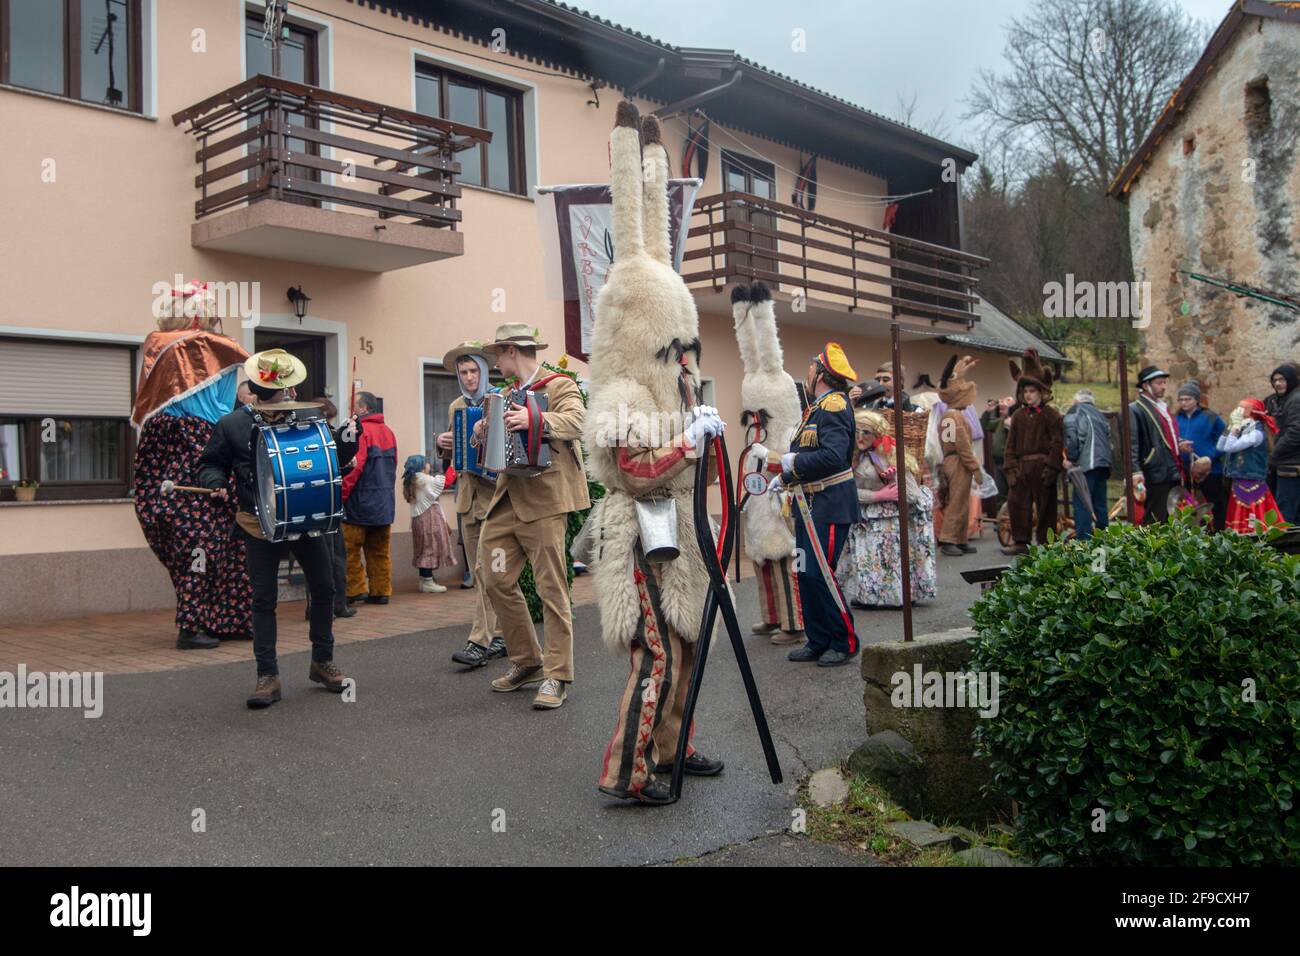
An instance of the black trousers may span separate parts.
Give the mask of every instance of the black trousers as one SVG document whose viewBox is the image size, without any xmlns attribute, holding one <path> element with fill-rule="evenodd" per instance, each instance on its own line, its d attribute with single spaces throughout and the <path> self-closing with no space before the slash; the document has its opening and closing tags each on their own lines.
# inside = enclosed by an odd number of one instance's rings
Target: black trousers
<svg viewBox="0 0 1300 956">
<path fill-rule="evenodd" d="M 1166 522 L 1169 518 L 1168 505 L 1169 493 L 1175 488 L 1179 487 L 1180 482 L 1148 483 L 1146 485 L 1147 497 L 1144 505 L 1145 509 L 1142 525 L 1147 525 Z"/>
<path fill-rule="evenodd" d="M 286 553 L 292 553 L 303 570 L 310 595 L 310 634 L 313 662 L 324 663 L 333 660 L 334 579 L 329 539 L 342 535 L 304 536 L 292 541 L 276 543 L 253 537 L 241 529 L 237 532 L 245 536 L 246 563 L 252 586 L 253 649 L 259 675 L 278 675 L 276 650 L 277 634 L 278 569 Z"/>
<path fill-rule="evenodd" d="M 347 606 L 346 586 L 347 568 L 347 558 L 344 537 L 340 528 L 339 532 L 321 536 L 325 540 L 331 563 L 332 577 L 334 585 L 334 606 L 336 613 L 345 610 Z M 308 599 L 310 602 L 310 585 L 308 585 Z"/>
<path fill-rule="evenodd" d="M 1207 502 L 1212 505 L 1213 527 L 1216 532 L 1225 531 L 1228 502 L 1229 481 L 1220 474 L 1212 474 L 1205 477 L 1198 486 L 1204 495 Z"/>
</svg>

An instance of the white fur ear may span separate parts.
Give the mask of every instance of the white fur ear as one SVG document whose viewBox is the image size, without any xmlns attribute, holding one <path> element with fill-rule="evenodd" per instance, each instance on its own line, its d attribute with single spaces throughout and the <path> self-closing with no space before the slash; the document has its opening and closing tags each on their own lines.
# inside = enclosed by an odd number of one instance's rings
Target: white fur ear
<svg viewBox="0 0 1300 956">
<path fill-rule="evenodd" d="M 611 164 L 612 226 L 616 258 L 636 256 L 644 253 L 642 194 L 642 167 L 640 134 L 636 108 L 627 100 L 618 105 L 617 116 L 618 125 L 611 131 L 609 144 Z"/>
</svg>

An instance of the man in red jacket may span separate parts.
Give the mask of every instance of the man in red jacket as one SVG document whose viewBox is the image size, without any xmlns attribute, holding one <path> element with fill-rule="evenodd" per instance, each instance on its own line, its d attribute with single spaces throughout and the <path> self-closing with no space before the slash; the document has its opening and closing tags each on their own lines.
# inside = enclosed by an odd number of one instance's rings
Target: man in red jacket
<svg viewBox="0 0 1300 956">
<path fill-rule="evenodd" d="M 371 392 L 360 392 L 356 395 L 354 408 L 357 424 L 357 449 L 352 469 L 343 478 L 342 491 L 344 510 L 343 530 L 348 556 L 347 588 L 349 604 L 364 600 L 372 604 L 387 604 L 392 593 L 390 548 L 391 528 L 394 518 L 397 450 L 395 436 L 384 422 L 384 416 L 378 411 L 379 401 Z"/>
</svg>

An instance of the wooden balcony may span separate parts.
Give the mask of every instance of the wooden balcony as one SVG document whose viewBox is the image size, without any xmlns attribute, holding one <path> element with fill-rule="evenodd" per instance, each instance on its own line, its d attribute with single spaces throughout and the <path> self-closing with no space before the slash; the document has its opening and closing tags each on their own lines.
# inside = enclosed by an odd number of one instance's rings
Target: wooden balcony
<svg viewBox="0 0 1300 956">
<path fill-rule="evenodd" d="M 978 282 L 973 272 L 989 263 L 987 259 L 949 248 L 884 232 L 745 193 L 729 192 L 697 199 L 683 264 L 683 277 L 699 298 L 722 304 L 724 287 L 733 282 L 764 280 L 781 299 L 803 300 L 791 313 L 791 319 L 869 335 L 874 333 L 856 314 L 885 321 L 876 324 L 879 335 L 894 318 L 911 328 L 966 331 L 977 320 L 972 309 L 978 300 Z"/>
<path fill-rule="evenodd" d="M 492 139 L 489 131 L 261 74 L 173 115 L 173 124 L 187 123 L 197 142 L 195 187 L 199 190 L 191 239 L 195 247 L 372 272 L 382 272 L 463 254 L 463 235 L 456 229 L 460 221 L 457 153 Z"/>
</svg>

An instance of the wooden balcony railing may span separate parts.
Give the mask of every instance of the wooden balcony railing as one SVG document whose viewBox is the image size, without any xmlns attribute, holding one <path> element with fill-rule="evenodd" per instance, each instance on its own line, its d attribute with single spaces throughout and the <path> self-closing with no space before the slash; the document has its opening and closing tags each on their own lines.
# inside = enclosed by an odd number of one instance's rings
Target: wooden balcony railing
<svg viewBox="0 0 1300 956">
<path fill-rule="evenodd" d="M 697 199 L 683 264 L 683 279 L 690 285 L 707 283 L 719 289 L 732 279 L 763 280 L 772 286 L 805 293 L 809 301 L 820 299 L 853 309 L 873 306 L 894 316 L 904 315 L 971 324 L 979 280 L 971 273 L 989 263 L 986 258 L 824 216 L 797 207 L 738 192 L 729 192 Z"/>
<path fill-rule="evenodd" d="M 462 216 L 455 203 L 462 192 L 454 177 L 461 171 L 455 153 L 492 140 L 489 131 L 261 74 L 173 115 L 174 124 L 188 123 L 199 144 L 194 157 L 201 167 L 194 184 L 202 192 L 195 204 L 196 220 L 237 205 L 271 198 L 316 205 L 324 201 L 355 207 L 395 221 L 455 229 Z M 334 182 L 323 182 L 325 172 L 335 174 Z"/>
</svg>

